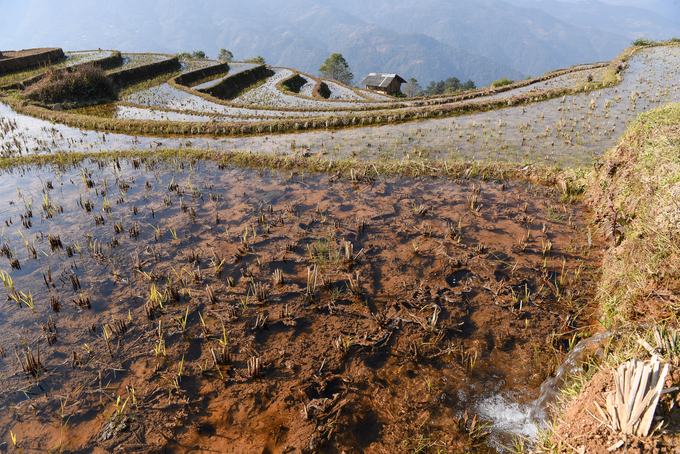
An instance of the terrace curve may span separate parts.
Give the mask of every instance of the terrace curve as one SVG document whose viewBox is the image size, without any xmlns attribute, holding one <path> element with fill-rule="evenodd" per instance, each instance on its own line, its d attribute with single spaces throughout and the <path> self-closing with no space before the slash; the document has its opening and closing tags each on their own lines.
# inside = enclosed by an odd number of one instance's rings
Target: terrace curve
<svg viewBox="0 0 680 454">
<path fill-rule="evenodd" d="M 511 84 L 497 89 L 489 88 L 459 94 L 385 101 L 371 99 L 361 91 L 299 73 L 287 68 L 268 68 L 263 65 L 249 66 L 237 62 L 216 64 L 209 69 L 204 68 L 175 76 L 166 85 L 186 93 L 195 108 L 171 108 L 140 103 L 133 99 L 125 100 L 119 104 L 130 112 L 134 108 L 136 119 L 105 118 L 98 115 L 53 111 L 10 98 L 5 98 L 17 112 L 74 126 L 107 131 L 125 131 L 138 134 L 235 136 L 293 132 L 318 129 L 337 129 L 356 126 L 371 126 L 415 121 L 483 112 L 511 106 L 526 105 L 559 97 L 592 91 L 619 83 L 628 60 L 638 50 L 652 46 L 628 48 L 611 62 L 575 66 Z M 306 85 L 316 82 L 314 92 L 322 85 L 347 92 L 347 96 L 356 98 L 351 101 L 319 99 L 315 93 L 311 97 L 283 90 L 284 82 L 298 76 L 306 81 Z M 569 78 L 572 74 L 584 75 L 598 72 L 599 81 L 583 77 Z M 211 78 L 217 82 L 201 84 L 205 78 Z M 169 120 L 175 112 L 179 121 Z M 226 76 L 214 79 L 226 70 Z M 256 87 L 247 90 L 254 80 Z M 288 104 L 281 106 L 283 98 Z M 175 64 L 176 59 L 167 58 Z M 240 96 L 233 96 L 240 90 Z"/>
<path fill-rule="evenodd" d="M 680 73 L 680 46 L 654 47 L 630 49 L 621 54 L 621 68 L 599 68 L 601 80 L 583 84 L 579 91 L 570 86 L 587 77 L 587 73 L 560 76 L 547 80 L 551 85 L 546 91 L 544 84 L 522 87 L 524 103 L 518 103 L 509 91 L 507 97 L 474 99 L 450 105 L 440 104 L 442 97 L 422 100 L 431 104 L 424 108 L 329 113 L 315 110 L 269 110 L 255 106 L 240 108 L 217 104 L 170 86 L 165 81 L 176 74 L 159 77 L 150 86 L 147 82 L 126 89 L 121 102 L 71 111 L 55 112 L 28 104 L 24 106 L 16 96 L 0 99 L 0 121 L 7 121 L 9 135 L 3 139 L 0 130 L 0 155 L 40 154 L 72 151 L 73 140 L 88 143 L 94 151 L 155 149 L 161 147 L 179 148 L 190 147 L 201 151 L 246 149 L 248 153 L 304 156 L 327 160 L 350 158 L 365 159 L 466 159 L 478 162 L 505 160 L 528 166 L 535 164 L 563 167 L 584 165 L 615 144 L 621 133 L 640 113 L 666 102 L 678 102 L 680 95 L 675 76 Z M 203 61 L 183 62 L 183 72 L 214 63 Z M 44 115 L 45 121 L 21 114 L 22 109 L 34 109 L 35 115 Z M 452 109 L 454 114 L 431 115 L 434 109 Z"/>
</svg>

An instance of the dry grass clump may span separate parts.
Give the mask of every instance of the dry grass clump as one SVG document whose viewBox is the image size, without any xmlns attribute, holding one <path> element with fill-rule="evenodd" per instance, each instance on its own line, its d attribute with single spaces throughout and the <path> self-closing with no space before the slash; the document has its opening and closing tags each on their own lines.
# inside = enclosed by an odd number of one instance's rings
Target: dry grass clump
<svg viewBox="0 0 680 454">
<path fill-rule="evenodd" d="M 54 69 L 48 70 L 45 77 L 38 83 L 31 86 L 25 91 L 25 95 L 32 100 L 44 103 L 79 102 L 96 99 L 116 99 L 116 90 L 104 71 L 92 63 L 79 66 L 73 71 L 62 71 Z"/>
<path fill-rule="evenodd" d="M 664 317 L 680 308 L 680 301 L 676 296 L 680 291 L 680 184 L 680 104 L 671 104 L 641 115 L 629 129 L 616 147 L 606 153 L 596 165 L 590 180 L 588 199 L 596 214 L 597 221 L 610 246 L 604 257 L 598 295 L 603 314 L 603 322 L 606 326 L 648 317 L 655 319 Z"/>
<path fill-rule="evenodd" d="M 584 357 L 585 361 L 558 398 L 556 415 L 545 432 L 541 433 L 531 453 L 591 452 L 593 446 L 599 445 L 611 452 L 625 452 L 627 448 L 638 445 L 641 452 L 665 452 L 653 449 L 676 444 L 672 440 L 676 435 L 673 413 L 677 379 L 677 372 L 672 372 L 680 363 L 680 339 L 678 330 L 658 322 L 649 328 L 626 328 L 601 336 L 587 347 L 591 352 Z"/>
<path fill-rule="evenodd" d="M 606 398 L 607 413 L 600 411 L 600 415 L 609 423 L 613 429 L 627 434 L 632 434 L 643 437 L 648 436 L 659 398 L 661 394 L 669 368 L 669 364 L 663 365 L 656 354 L 650 361 L 639 361 L 635 358 L 621 365 L 613 371 L 616 392 L 608 394 Z"/>
</svg>

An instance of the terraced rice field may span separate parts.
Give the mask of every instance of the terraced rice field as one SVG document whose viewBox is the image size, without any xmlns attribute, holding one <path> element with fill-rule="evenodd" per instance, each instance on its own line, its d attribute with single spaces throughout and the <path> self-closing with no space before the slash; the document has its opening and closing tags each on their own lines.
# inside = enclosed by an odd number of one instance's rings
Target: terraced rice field
<svg viewBox="0 0 680 454">
<path fill-rule="evenodd" d="M 102 59 L 111 56 L 114 51 L 108 50 L 92 50 L 90 51 L 79 51 L 65 52 L 66 59 L 60 62 L 49 65 L 53 68 L 60 68 L 69 67 L 77 64 L 86 63 Z M 7 74 L 0 76 L 0 86 L 2 86 L 17 83 L 43 73 L 46 68 L 42 67 L 16 73 Z"/>
<path fill-rule="evenodd" d="M 116 71 L 133 68 L 152 63 L 160 62 L 169 58 L 167 55 L 157 54 L 124 53 L 122 55 L 123 59 L 123 63 L 121 66 L 114 69 L 111 71 Z"/>
<path fill-rule="evenodd" d="M 331 81 L 326 81 L 327 84 L 331 91 L 330 99 L 336 100 L 357 101 L 366 101 L 366 99 L 353 91 L 342 85 Z"/>
<path fill-rule="evenodd" d="M 602 234 L 592 229 L 578 198 L 581 188 L 557 169 L 589 167 L 639 113 L 667 102 L 676 102 L 680 46 L 649 48 L 633 55 L 619 84 L 599 90 L 466 115 L 381 125 L 235 137 L 139 135 L 81 129 L 21 115 L 0 101 L 0 152 L 6 165 L 1 181 L 0 277 L 8 300 L 0 309 L 0 441 L 24 450 L 132 451 L 305 452 L 505 452 L 518 434 L 532 439 L 537 433 L 535 400 L 542 384 L 590 327 L 589 307 Z M 329 104 L 352 117 L 369 106 L 373 115 L 391 115 L 441 99 L 409 100 L 392 108 L 334 83 L 328 85 L 342 102 L 282 93 L 275 85 L 293 72 L 275 68 L 276 75 L 242 95 L 237 103 L 220 102 L 164 83 L 129 94 L 118 103 L 91 109 L 89 115 L 129 116 L 160 124 L 166 120 L 206 123 L 244 121 L 256 124 L 288 117 L 304 120 L 330 117 Z M 511 97 L 531 90 L 567 86 L 603 76 L 600 70 L 587 70 L 496 96 Z M 540 169 L 550 169 L 552 177 L 536 183 L 507 178 Z M 29 163 L 28 155 L 46 155 L 43 161 Z M 307 110 L 290 110 L 304 102 Z"/>
<path fill-rule="evenodd" d="M 328 159 L 351 157 L 370 159 L 426 157 L 444 159 L 475 159 L 483 162 L 501 159 L 522 164 L 541 163 L 548 165 L 573 166 L 586 165 L 604 149 L 613 145 L 621 133 L 639 113 L 667 102 L 677 102 L 678 46 L 647 49 L 632 56 L 621 83 L 611 88 L 520 106 L 511 106 L 484 113 L 392 125 L 333 131 L 302 132 L 294 135 L 268 135 L 246 138 L 203 138 L 195 144 L 213 149 L 246 149 L 259 153 L 291 153 L 291 143 L 306 154 Z M 273 110 L 262 107 L 235 107 L 219 104 L 164 84 L 124 98 L 133 105 L 121 109 L 121 115 L 126 115 L 125 110 L 135 108 L 134 118 L 161 118 L 178 119 L 185 115 L 207 121 L 224 117 L 252 121 L 291 117 L 321 117 L 330 113 L 323 111 L 307 111 Z M 41 132 L 41 128 L 64 128 L 24 117 L 16 117 L 17 127 L 5 144 L 5 153 L 12 154 L 13 135 L 25 136 L 25 148 L 35 149 L 38 142 L 52 142 L 53 138 Z M 82 138 L 97 149 L 133 148 L 138 145 L 123 134 L 107 134 L 107 144 L 101 144 L 101 133 L 75 130 L 67 135 Z M 175 147 L 182 140 L 163 136 L 160 141 L 166 146 Z M 139 138 L 143 145 L 159 139 Z M 57 149 L 69 149 L 68 144 L 55 143 Z M 146 110 L 147 106 L 169 111 Z M 575 80 L 584 75 L 576 73 Z"/>
<path fill-rule="evenodd" d="M 198 90 L 211 87 L 221 82 L 225 79 L 241 72 L 254 68 L 259 65 L 256 63 L 230 62 L 229 65 L 229 71 L 223 75 L 218 76 L 213 78 L 206 82 L 197 84 L 192 86 L 193 90 Z"/>
<path fill-rule="evenodd" d="M 350 108 L 357 107 L 355 103 L 347 102 L 331 102 L 315 99 L 305 99 L 304 97 L 291 95 L 283 92 L 276 87 L 276 84 L 294 75 L 294 72 L 289 69 L 279 68 L 275 70 L 275 75 L 271 77 L 262 85 L 249 91 L 242 95 L 234 99 L 234 103 L 278 108 L 281 107 L 288 108 Z M 366 99 L 358 95 L 351 90 L 338 84 L 330 82 L 326 82 L 331 90 L 331 95 L 329 99 L 338 100 L 357 101 L 355 100 L 366 101 Z M 374 106 L 378 104 L 365 104 L 370 106 Z M 308 83 L 311 87 L 313 88 L 313 84 Z"/>
</svg>

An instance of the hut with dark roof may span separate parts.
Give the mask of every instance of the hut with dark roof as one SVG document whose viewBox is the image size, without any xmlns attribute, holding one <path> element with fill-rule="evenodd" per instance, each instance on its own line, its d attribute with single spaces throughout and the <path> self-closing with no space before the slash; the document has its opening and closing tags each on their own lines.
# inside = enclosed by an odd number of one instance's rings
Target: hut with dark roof
<svg viewBox="0 0 680 454">
<path fill-rule="evenodd" d="M 406 80 L 395 74 L 370 73 L 360 84 L 365 86 L 366 89 L 384 93 L 390 95 L 396 93 L 400 90 L 401 84 L 406 83 Z"/>
</svg>

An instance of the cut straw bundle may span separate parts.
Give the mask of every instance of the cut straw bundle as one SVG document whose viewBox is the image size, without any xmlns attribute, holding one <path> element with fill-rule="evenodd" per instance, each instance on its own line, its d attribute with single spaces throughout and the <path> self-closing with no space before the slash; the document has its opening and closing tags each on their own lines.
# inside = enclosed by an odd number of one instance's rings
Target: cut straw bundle
<svg viewBox="0 0 680 454">
<path fill-rule="evenodd" d="M 663 365 L 655 354 L 649 361 L 640 361 L 634 359 L 623 364 L 613 371 L 616 388 L 615 392 L 608 394 L 606 400 L 607 411 L 612 428 L 623 433 L 640 436 L 649 436 L 651 425 L 658 402 L 662 392 L 669 366 L 668 364 Z"/>
</svg>

